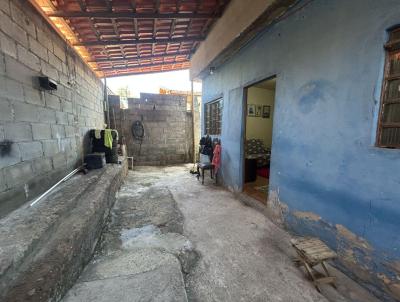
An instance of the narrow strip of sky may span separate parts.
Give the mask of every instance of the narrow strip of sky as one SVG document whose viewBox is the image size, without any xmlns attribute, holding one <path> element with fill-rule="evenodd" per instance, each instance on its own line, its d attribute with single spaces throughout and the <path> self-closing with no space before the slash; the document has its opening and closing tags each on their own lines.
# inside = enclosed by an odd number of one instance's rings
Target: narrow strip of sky
<svg viewBox="0 0 400 302">
<path fill-rule="evenodd" d="M 139 97 L 140 92 L 149 93 L 159 93 L 160 88 L 182 91 L 191 91 L 191 83 L 188 70 L 179 70 L 181 71 L 176 71 L 160 73 L 128 76 L 109 78 L 107 80 L 107 86 L 115 93 L 121 88 L 128 87 L 132 97 Z M 194 92 L 201 92 L 201 83 L 194 82 Z"/>
</svg>

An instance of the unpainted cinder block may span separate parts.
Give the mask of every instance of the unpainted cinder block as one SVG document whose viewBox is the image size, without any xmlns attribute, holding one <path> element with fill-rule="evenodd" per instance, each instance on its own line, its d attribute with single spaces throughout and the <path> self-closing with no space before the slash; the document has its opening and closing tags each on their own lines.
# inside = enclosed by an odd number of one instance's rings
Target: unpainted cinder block
<svg viewBox="0 0 400 302">
<path fill-rule="evenodd" d="M 19 185 L 26 183 L 34 177 L 32 170 L 31 163 L 29 162 L 23 162 L 18 164 L 8 167 L 4 169 L 4 173 L 6 176 L 6 183 L 8 188 L 13 188 L 18 186 Z"/>
<path fill-rule="evenodd" d="M 63 125 L 57 125 L 53 124 L 52 126 L 51 124 L 52 138 L 54 139 L 58 139 L 65 138 L 65 129 Z"/>
<path fill-rule="evenodd" d="M 49 52 L 48 55 L 49 60 L 49 64 L 50 64 L 54 67 L 59 71 L 62 72 L 62 61 L 56 56 L 53 53 Z"/>
<path fill-rule="evenodd" d="M 42 73 L 46 76 L 47 76 L 53 80 L 58 81 L 59 79 L 59 77 L 57 69 L 52 66 L 46 62 L 42 60 L 41 63 Z"/>
<path fill-rule="evenodd" d="M 23 88 L 24 88 L 25 101 L 32 104 L 44 106 L 45 102 L 43 97 L 42 96 L 42 92 L 37 89 L 32 88 L 28 86 L 24 86 Z"/>
<path fill-rule="evenodd" d="M 39 72 L 41 69 L 40 61 L 38 57 L 33 53 L 24 47 L 20 45 L 17 45 L 17 50 L 18 60 L 33 70 Z"/>
<path fill-rule="evenodd" d="M 25 85 L 27 85 L 24 87 L 31 87 L 35 85 L 37 78 L 38 73 L 20 62 L 18 60 L 6 55 L 5 57 L 5 61 L 7 77 Z"/>
<path fill-rule="evenodd" d="M 56 115 L 54 110 L 52 109 L 44 108 L 40 108 L 39 113 L 39 121 L 45 123 L 56 123 Z"/>
<path fill-rule="evenodd" d="M 12 108 L 10 103 L 7 99 L 3 98 L 0 97 L 0 121 L 12 121 L 13 119 L 13 115 Z"/>
<path fill-rule="evenodd" d="M 0 192 L 5 191 L 7 187 L 5 177 L 2 170 L 0 170 Z M 0 1 L 1 3 L 1 0 Z"/>
<path fill-rule="evenodd" d="M 55 155 L 56 154 L 59 152 L 59 145 L 57 140 L 43 140 L 42 142 L 44 154 L 46 157 Z"/>
<path fill-rule="evenodd" d="M 73 113 L 73 111 L 72 102 L 66 100 L 62 100 L 61 103 L 62 111 L 65 112 L 69 113 Z"/>
<path fill-rule="evenodd" d="M 57 111 L 56 114 L 56 118 L 57 124 L 64 125 L 68 125 L 68 114 L 64 112 L 61 112 Z"/>
<path fill-rule="evenodd" d="M 54 169 L 58 169 L 62 167 L 66 166 L 67 162 L 65 153 L 59 153 L 52 157 L 53 167 Z"/>
<path fill-rule="evenodd" d="M 24 94 L 22 84 L 21 84 L 14 80 L 5 77 L 3 81 L 4 89 L 0 90 L 0 96 L 2 96 L 12 100 L 24 101 Z"/>
<path fill-rule="evenodd" d="M 4 126 L 0 124 L 0 140 L 4 140 L 5 138 L 4 130 Z"/>
<path fill-rule="evenodd" d="M 0 75 L 5 75 L 6 71 L 6 67 L 5 62 L 4 54 L 0 53 Z"/>
<path fill-rule="evenodd" d="M 29 122 L 37 122 L 38 120 L 38 107 L 34 105 L 26 103 L 15 101 L 13 102 L 14 116 L 16 121 Z"/>
<path fill-rule="evenodd" d="M 47 28 L 42 28 L 44 29 L 37 28 L 37 38 L 41 45 L 42 45 L 47 48 L 50 52 L 53 52 L 53 44 L 50 37 L 50 34 L 47 30 Z"/>
<path fill-rule="evenodd" d="M 0 34 L 0 48 L 5 54 L 10 56 L 14 58 L 17 58 L 17 45 L 14 40 L 8 37 L 4 34 L 1 31 Z"/>
<path fill-rule="evenodd" d="M 63 62 L 67 61 L 66 60 L 65 50 L 65 46 L 64 45 L 62 46 L 57 43 L 55 42 L 57 41 L 53 41 L 54 55 L 55 55 Z"/>
<path fill-rule="evenodd" d="M 43 151 L 41 142 L 33 141 L 34 142 L 29 142 L 19 143 L 19 147 L 21 154 L 23 162 L 24 161 L 36 158 L 42 157 L 43 155 Z"/>
<path fill-rule="evenodd" d="M 8 123 L 4 125 L 5 134 L 5 138 L 14 142 L 16 142 L 31 141 L 33 136 L 32 135 L 32 129 L 30 124 L 26 123 Z"/>
<path fill-rule="evenodd" d="M 22 45 L 26 47 L 28 47 L 28 42 L 27 35 L 24 29 L 14 22 L 13 22 L 9 16 L 0 11 L 0 29 L 10 37 Z"/>
<path fill-rule="evenodd" d="M 40 58 L 46 61 L 48 60 L 48 53 L 46 48 L 40 44 L 37 40 L 30 36 L 29 37 L 29 47 L 32 52 Z"/>
<path fill-rule="evenodd" d="M 0 10 L 1 10 L 7 14 L 10 15 L 10 1 L 8 0 L 0 0 Z"/>
<path fill-rule="evenodd" d="M 45 93 L 45 97 L 46 107 L 52 108 L 56 110 L 61 110 L 61 103 L 59 97 L 55 95 L 49 93 Z"/>
<path fill-rule="evenodd" d="M 35 25 L 20 8 L 16 5 L 15 1 L 11 1 L 10 3 L 11 11 L 11 16 L 14 22 L 20 26 L 22 26 L 25 31 L 35 38 L 36 38 L 36 27 Z"/>
<path fill-rule="evenodd" d="M 62 152 L 67 152 L 72 150 L 72 139 L 70 138 L 63 138 L 65 139 L 61 139 L 59 145 L 61 153 Z"/>
<path fill-rule="evenodd" d="M 36 140 L 40 140 L 51 139 L 52 135 L 51 131 L 51 127 L 47 124 L 39 123 L 33 123 L 32 126 L 33 139 Z"/>
<path fill-rule="evenodd" d="M 75 135 L 75 127 L 71 126 L 65 126 L 65 133 L 66 137 L 74 137 Z"/>
</svg>

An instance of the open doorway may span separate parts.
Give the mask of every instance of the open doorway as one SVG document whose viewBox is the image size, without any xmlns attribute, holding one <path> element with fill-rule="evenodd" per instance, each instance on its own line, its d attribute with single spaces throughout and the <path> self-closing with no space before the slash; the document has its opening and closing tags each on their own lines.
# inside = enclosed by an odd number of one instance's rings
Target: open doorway
<svg viewBox="0 0 400 302">
<path fill-rule="evenodd" d="M 268 200 L 270 165 L 272 142 L 274 108 L 275 102 L 276 77 L 272 77 L 245 88 L 245 107 L 247 110 L 245 114 L 244 161 L 244 192 L 254 198 L 264 203 Z"/>
</svg>

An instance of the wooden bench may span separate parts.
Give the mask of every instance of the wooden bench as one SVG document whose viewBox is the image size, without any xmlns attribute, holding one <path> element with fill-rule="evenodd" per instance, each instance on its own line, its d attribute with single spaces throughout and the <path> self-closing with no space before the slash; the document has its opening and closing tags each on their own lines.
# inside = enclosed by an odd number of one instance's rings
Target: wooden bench
<svg viewBox="0 0 400 302">
<path fill-rule="evenodd" d="M 320 240 L 316 238 L 304 237 L 300 237 L 291 240 L 291 243 L 298 255 L 298 257 L 295 261 L 297 265 L 304 266 L 308 274 L 313 282 L 316 289 L 320 292 L 319 284 L 330 284 L 336 288 L 336 277 L 330 275 L 325 263 L 325 261 L 331 260 L 337 258 L 337 254 L 333 251 L 326 245 Z M 317 272 L 312 268 L 319 264 L 321 265 L 325 273 L 322 277 L 318 277 L 315 273 Z"/>
</svg>

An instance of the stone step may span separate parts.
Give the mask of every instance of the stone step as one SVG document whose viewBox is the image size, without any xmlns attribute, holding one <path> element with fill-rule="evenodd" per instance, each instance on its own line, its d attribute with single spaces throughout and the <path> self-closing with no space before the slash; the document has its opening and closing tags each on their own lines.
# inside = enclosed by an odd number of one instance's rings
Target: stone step
<svg viewBox="0 0 400 302">
<path fill-rule="evenodd" d="M 184 282 L 180 263 L 176 256 L 168 252 L 152 248 L 135 248 L 131 250 L 118 251 L 109 255 L 93 260 L 91 264 L 87 267 L 79 280 L 68 293 L 62 302 L 87 302 L 94 301 L 99 302 L 103 301 L 112 302 L 158 301 L 163 302 L 173 301 L 180 302 L 186 302 L 187 300 Z"/>
</svg>

